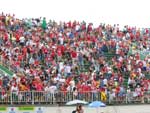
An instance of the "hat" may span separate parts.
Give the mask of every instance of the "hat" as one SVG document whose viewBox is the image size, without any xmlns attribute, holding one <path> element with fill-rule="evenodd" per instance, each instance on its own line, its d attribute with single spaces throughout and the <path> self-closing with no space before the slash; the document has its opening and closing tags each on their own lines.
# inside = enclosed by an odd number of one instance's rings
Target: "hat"
<svg viewBox="0 0 150 113">
<path fill-rule="evenodd" d="M 88 84 L 88 86 L 91 86 L 91 84 Z"/>
<path fill-rule="evenodd" d="M 84 81 L 82 84 L 85 85 Z"/>
<path fill-rule="evenodd" d="M 6 77 L 7 75 L 5 72 L 4 76 Z"/>
<path fill-rule="evenodd" d="M 16 78 L 16 74 L 13 74 L 13 77 Z"/>
</svg>

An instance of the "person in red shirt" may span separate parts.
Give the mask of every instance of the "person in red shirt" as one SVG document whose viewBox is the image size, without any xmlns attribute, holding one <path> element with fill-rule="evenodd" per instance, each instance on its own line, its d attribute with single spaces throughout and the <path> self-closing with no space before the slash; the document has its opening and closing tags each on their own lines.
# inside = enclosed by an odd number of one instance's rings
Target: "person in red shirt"
<svg viewBox="0 0 150 113">
<path fill-rule="evenodd" d="M 67 92 L 67 85 L 63 84 L 60 89 L 60 90 L 63 94 L 63 96 L 66 96 Z"/>
<path fill-rule="evenodd" d="M 8 34 L 6 32 L 4 35 L 4 41 L 7 42 L 8 40 Z"/>
<path fill-rule="evenodd" d="M 20 37 L 19 33 L 15 33 L 16 42 L 20 42 Z"/>
<path fill-rule="evenodd" d="M 130 40 L 133 41 L 134 40 L 134 36 L 131 32 L 130 34 Z"/>
<path fill-rule="evenodd" d="M 18 61 L 22 61 L 23 59 L 23 57 L 20 53 L 18 56 Z"/>
<path fill-rule="evenodd" d="M 77 56 L 77 55 L 76 51 L 71 50 L 73 51 L 71 51 L 71 56 L 72 58 L 76 58 Z"/>
<path fill-rule="evenodd" d="M 62 53 L 61 49 L 59 49 L 57 50 L 57 54 L 60 60 L 61 56 L 62 58 Z"/>
<path fill-rule="evenodd" d="M 139 68 L 143 69 L 141 68 L 143 68 L 143 63 L 144 62 L 140 61 L 138 63 Z"/>
<path fill-rule="evenodd" d="M 2 88 L 2 78 L 0 78 L 0 88 Z"/>
</svg>

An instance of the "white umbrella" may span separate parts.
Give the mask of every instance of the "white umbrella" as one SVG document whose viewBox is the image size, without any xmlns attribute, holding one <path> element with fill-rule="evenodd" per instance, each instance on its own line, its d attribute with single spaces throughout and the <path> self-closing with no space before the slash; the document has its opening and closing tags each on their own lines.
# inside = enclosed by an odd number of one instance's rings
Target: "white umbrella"
<svg viewBox="0 0 150 113">
<path fill-rule="evenodd" d="M 74 101 L 70 101 L 66 103 L 66 105 L 70 105 L 83 104 L 88 104 L 88 102 L 80 100 L 72 100 Z"/>
</svg>

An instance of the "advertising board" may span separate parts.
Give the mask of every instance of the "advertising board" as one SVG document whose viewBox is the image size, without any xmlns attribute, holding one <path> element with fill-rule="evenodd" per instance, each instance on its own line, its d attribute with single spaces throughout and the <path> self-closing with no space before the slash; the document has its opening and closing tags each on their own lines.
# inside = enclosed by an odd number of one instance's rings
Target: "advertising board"
<svg viewBox="0 0 150 113">
<path fill-rule="evenodd" d="M 18 112 L 21 113 L 35 113 L 35 107 L 33 106 L 21 106 L 19 107 L 18 108 Z"/>
<path fill-rule="evenodd" d="M 6 113 L 7 111 L 7 107 L 0 106 L 0 113 Z"/>
</svg>

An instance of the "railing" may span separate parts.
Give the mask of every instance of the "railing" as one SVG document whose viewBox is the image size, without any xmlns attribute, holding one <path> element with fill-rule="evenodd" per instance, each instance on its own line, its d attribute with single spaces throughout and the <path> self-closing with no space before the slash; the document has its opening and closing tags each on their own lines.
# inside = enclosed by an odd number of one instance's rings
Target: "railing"
<svg viewBox="0 0 150 113">
<path fill-rule="evenodd" d="M 134 92 L 129 93 L 124 95 L 120 97 L 119 96 L 115 96 L 115 97 L 110 94 L 106 96 L 102 96 L 100 92 L 77 92 L 79 93 L 71 92 L 52 92 L 54 93 L 46 92 L 38 92 L 32 91 L 30 92 L 0 92 L 0 103 L 1 105 L 4 104 L 10 105 L 14 104 L 18 105 L 22 104 L 35 104 L 33 105 L 39 104 L 43 104 L 48 105 L 46 104 L 53 105 L 60 104 L 64 105 L 67 102 L 76 99 L 84 100 L 88 102 L 96 101 L 97 100 L 105 102 L 107 104 L 118 104 L 143 103 L 150 103 L 150 92 L 146 92 L 143 96 L 136 96 L 136 98 L 133 94 Z"/>
</svg>

